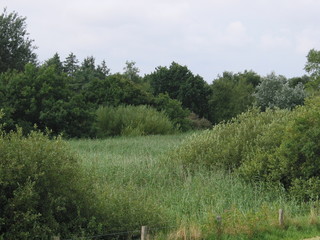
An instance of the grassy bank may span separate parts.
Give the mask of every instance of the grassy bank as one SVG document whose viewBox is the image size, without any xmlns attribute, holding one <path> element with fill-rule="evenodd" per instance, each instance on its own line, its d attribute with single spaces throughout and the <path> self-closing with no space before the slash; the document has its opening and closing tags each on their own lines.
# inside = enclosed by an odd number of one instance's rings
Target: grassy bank
<svg viewBox="0 0 320 240">
<path fill-rule="evenodd" d="M 166 155 L 192 134 L 184 134 L 161 136 L 131 137 L 123 137 L 100 140 L 74 140 L 67 142 L 80 157 L 82 164 L 95 179 L 96 184 L 108 195 L 116 196 L 119 200 L 118 204 L 113 202 L 114 207 L 118 214 L 122 214 L 135 220 L 135 216 L 139 215 L 138 208 L 143 205 L 146 209 L 140 214 L 157 214 L 162 221 L 161 227 L 166 229 L 165 234 L 158 230 L 156 235 L 157 239 L 269 239 L 299 239 L 317 235 L 318 226 L 317 207 L 310 213 L 311 204 L 300 204 L 287 198 L 282 188 L 270 187 L 262 184 L 253 186 L 246 183 L 236 176 L 220 172 L 214 172 L 203 169 L 198 169 L 192 173 L 187 173 L 177 164 L 166 161 Z M 285 208 L 285 224 L 282 228 L 278 226 L 278 208 Z M 122 209 L 115 205 L 120 204 L 124 201 L 130 202 L 132 209 Z M 117 230 L 133 230 L 122 228 L 133 226 L 129 224 L 117 227 Z M 140 224 L 148 224 L 149 217 L 145 216 Z M 216 216 L 222 216 L 221 224 L 216 221 Z"/>
</svg>

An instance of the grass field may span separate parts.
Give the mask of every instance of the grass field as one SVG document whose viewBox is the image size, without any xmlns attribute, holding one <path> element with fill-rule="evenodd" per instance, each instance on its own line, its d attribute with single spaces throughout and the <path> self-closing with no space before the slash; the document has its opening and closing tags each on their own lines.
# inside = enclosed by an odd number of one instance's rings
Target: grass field
<svg viewBox="0 0 320 240">
<path fill-rule="evenodd" d="M 71 140 L 67 143 L 79 156 L 83 165 L 90 175 L 94 176 L 97 185 L 120 201 L 112 203 L 118 214 L 122 214 L 139 224 L 145 224 L 156 215 L 161 222 L 158 227 L 164 227 L 165 231 L 157 230 L 154 239 L 301 239 L 320 235 L 317 207 L 310 213 L 310 204 L 299 204 L 292 200 L 287 199 L 285 192 L 280 188 L 271 188 L 263 185 L 255 186 L 245 183 L 239 177 L 229 174 L 199 169 L 191 173 L 185 172 L 179 165 L 168 162 L 165 155 L 185 140 L 191 133 L 162 136 L 128 137 L 121 137 L 102 140 Z M 283 227 L 278 226 L 278 208 L 285 209 L 285 223 Z M 116 230 L 133 230 L 131 229 L 122 229 L 136 226 L 127 222 Z M 133 207 L 117 208 L 124 202 L 128 203 Z M 217 215 L 222 217 L 222 223 L 216 221 Z M 143 212 L 138 211 L 142 206 Z M 151 215 L 141 217 L 146 214 Z"/>
</svg>

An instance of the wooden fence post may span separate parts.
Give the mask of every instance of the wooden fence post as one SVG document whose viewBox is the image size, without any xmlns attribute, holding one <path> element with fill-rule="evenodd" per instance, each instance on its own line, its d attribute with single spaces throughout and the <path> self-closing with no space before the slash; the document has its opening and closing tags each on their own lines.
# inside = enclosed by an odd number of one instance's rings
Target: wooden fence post
<svg viewBox="0 0 320 240">
<path fill-rule="evenodd" d="M 216 221 L 217 227 L 216 232 L 217 230 L 216 235 L 217 233 L 217 239 L 220 240 L 222 237 L 222 218 L 220 215 L 216 217 Z"/>
<path fill-rule="evenodd" d="M 283 226 L 284 224 L 284 210 L 283 209 L 279 209 L 279 226 Z"/>
<path fill-rule="evenodd" d="M 149 237 L 148 230 L 147 226 L 142 226 L 141 229 L 141 240 L 149 240 Z"/>
</svg>

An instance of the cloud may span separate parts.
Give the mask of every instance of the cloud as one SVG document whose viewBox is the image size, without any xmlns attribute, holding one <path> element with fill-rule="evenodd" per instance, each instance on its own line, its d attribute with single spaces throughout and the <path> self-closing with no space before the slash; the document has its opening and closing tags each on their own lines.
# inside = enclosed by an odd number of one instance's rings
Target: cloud
<svg viewBox="0 0 320 240">
<path fill-rule="evenodd" d="M 302 55 L 306 55 L 309 51 L 310 50 L 314 48 L 319 49 L 320 49 L 320 30 L 317 28 L 307 28 L 300 32 L 296 35 L 296 52 Z"/>
<path fill-rule="evenodd" d="M 292 40 L 285 36 L 277 36 L 270 34 L 264 34 L 266 35 L 262 35 L 260 39 L 260 47 L 264 48 L 262 49 L 270 50 L 280 48 L 290 48 L 292 45 Z"/>
<path fill-rule="evenodd" d="M 227 45 L 231 46 L 240 47 L 248 44 L 252 42 L 252 38 L 247 34 L 246 28 L 241 21 L 235 21 L 228 24 L 228 25 L 224 31 L 220 36 L 219 42 L 223 45 Z"/>
</svg>

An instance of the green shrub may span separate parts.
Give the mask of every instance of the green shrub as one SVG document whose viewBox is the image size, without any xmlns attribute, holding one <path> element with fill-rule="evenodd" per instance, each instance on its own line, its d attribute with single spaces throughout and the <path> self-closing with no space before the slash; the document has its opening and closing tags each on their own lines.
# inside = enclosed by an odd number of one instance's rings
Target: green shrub
<svg viewBox="0 0 320 240">
<path fill-rule="evenodd" d="M 264 173 L 267 179 L 274 181 L 280 181 L 286 188 L 290 190 L 292 194 L 302 200 L 316 199 L 320 197 L 319 187 L 320 183 L 320 127 L 320 97 L 315 97 L 305 102 L 305 106 L 301 106 L 296 109 L 290 121 L 288 121 L 285 127 L 279 147 L 273 151 L 268 153 L 263 161 L 265 162 L 265 168 Z M 256 160 L 255 162 L 260 162 Z"/>
<path fill-rule="evenodd" d="M 316 97 L 306 100 L 305 106 L 300 106 L 292 111 L 286 110 L 266 110 L 266 112 L 260 112 L 256 109 L 251 110 L 226 123 L 219 124 L 212 129 L 199 135 L 195 135 L 173 153 L 169 158 L 173 161 L 177 161 L 186 167 L 192 169 L 196 169 L 199 165 L 203 165 L 211 169 L 217 169 L 230 170 L 237 173 L 248 181 L 263 181 L 277 185 L 280 183 L 294 197 L 301 200 L 314 200 L 320 198 L 320 141 L 320 97 Z"/>
<path fill-rule="evenodd" d="M 2 134 L 0 137 L 0 234 L 6 239 L 46 239 L 50 236 L 58 234 L 69 237 L 71 233 L 75 234 L 79 234 L 84 231 L 83 227 L 89 222 L 93 213 L 90 202 L 92 197 L 92 192 L 88 191 L 90 187 L 83 174 L 74 155 L 70 153 L 61 139 L 57 139 L 51 140 L 46 136 L 40 133 L 34 132 L 30 133 L 27 137 L 23 137 L 20 129 L 17 133 L 12 132 L 6 135 Z"/>
<path fill-rule="evenodd" d="M 159 111 L 163 111 L 167 115 L 174 125 L 177 128 L 182 131 L 187 131 L 192 129 L 192 123 L 188 117 L 190 113 L 190 111 L 189 110 L 182 107 L 182 103 L 178 100 L 170 98 L 170 97 L 167 93 L 165 94 L 161 93 L 156 97 L 154 99 L 154 104 L 155 108 Z"/>
<path fill-rule="evenodd" d="M 100 107 L 97 111 L 97 120 L 98 136 L 102 137 L 107 136 L 114 136 L 121 135 L 130 136 L 147 135 L 162 134 L 166 134 L 170 133 L 174 131 L 173 125 L 166 115 L 162 112 L 159 112 L 153 108 L 146 106 L 132 106 L 120 106 L 116 108 L 112 107 Z"/>
<path fill-rule="evenodd" d="M 192 128 L 196 130 L 200 130 L 209 129 L 212 127 L 212 123 L 210 121 L 203 117 L 201 118 L 199 118 L 199 116 L 192 112 L 189 116 L 188 118 L 192 125 Z"/>
<path fill-rule="evenodd" d="M 278 111 L 268 110 L 262 113 L 257 109 L 252 109 L 247 112 L 242 114 L 228 122 L 216 125 L 212 130 L 207 130 L 199 134 L 194 135 L 171 155 L 171 160 L 180 162 L 185 166 L 203 165 L 215 169 L 234 170 L 241 166 L 243 162 L 252 152 L 259 143 L 264 133 L 269 131 L 274 126 L 281 126 L 286 121 L 290 114 L 289 110 L 280 110 Z M 277 139 L 272 139 L 269 143 L 265 142 L 265 144 L 276 145 Z"/>
</svg>

